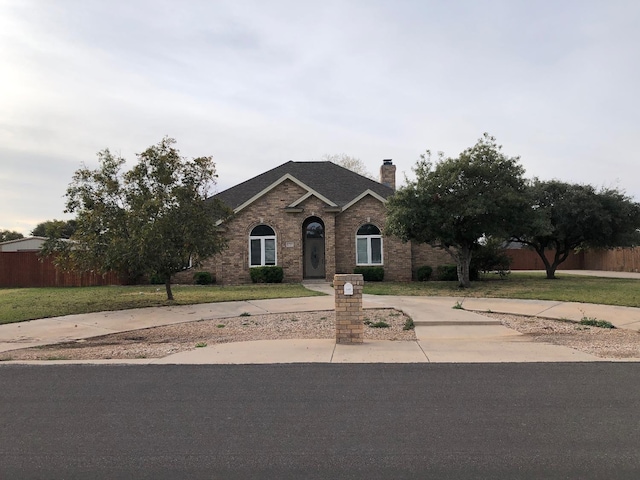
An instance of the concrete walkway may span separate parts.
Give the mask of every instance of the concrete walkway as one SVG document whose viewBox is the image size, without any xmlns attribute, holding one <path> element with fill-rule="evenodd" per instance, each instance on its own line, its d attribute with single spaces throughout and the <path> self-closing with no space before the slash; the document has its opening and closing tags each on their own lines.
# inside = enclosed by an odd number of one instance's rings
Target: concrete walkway
<svg viewBox="0 0 640 480">
<path fill-rule="evenodd" d="M 585 316 L 611 321 L 616 327 L 640 331 L 640 309 L 635 308 L 550 301 L 449 297 L 383 296 L 363 295 L 363 308 L 395 308 L 409 315 L 416 325 L 417 342 L 387 341 L 368 341 L 363 345 L 336 345 L 334 340 L 273 340 L 220 344 L 179 353 L 160 359 L 85 361 L 67 363 L 229 364 L 320 362 L 326 363 L 506 362 L 607 361 L 600 358 L 566 347 L 531 341 L 528 337 L 476 312 L 510 313 L 550 318 L 578 320 Z M 101 335 L 197 320 L 235 317 L 244 312 L 254 315 L 324 310 L 334 310 L 333 289 L 328 283 L 306 285 L 311 289 L 327 293 L 327 296 L 286 299 L 258 300 L 169 307 L 158 307 L 67 316 L 4 325 L 0 325 L 0 353 L 22 348 L 76 340 Z M 26 363 L 61 363 L 61 361 L 23 362 Z M 464 309 L 453 309 L 458 302 Z M 623 361 L 640 361 L 639 357 Z"/>
</svg>

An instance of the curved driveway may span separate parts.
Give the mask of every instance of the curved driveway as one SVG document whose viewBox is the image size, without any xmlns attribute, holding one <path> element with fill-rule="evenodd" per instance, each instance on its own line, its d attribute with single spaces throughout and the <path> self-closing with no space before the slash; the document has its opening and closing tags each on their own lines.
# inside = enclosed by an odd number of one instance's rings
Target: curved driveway
<svg viewBox="0 0 640 480">
<path fill-rule="evenodd" d="M 511 313 L 552 318 L 578 320 L 585 316 L 611 321 L 616 327 L 640 331 L 640 309 L 636 308 L 550 301 L 448 297 L 382 296 L 364 295 L 363 304 L 365 309 L 391 307 L 405 311 L 416 323 L 417 342 L 368 341 L 363 345 L 336 345 L 333 340 L 278 340 L 219 344 L 158 359 L 95 361 L 91 363 L 304 363 L 315 362 L 330 363 L 501 362 L 603 361 L 603 359 L 566 347 L 531 341 L 525 336 L 475 312 Z M 308 288 L 325 292 L 328 296 L 231 302 L 168 307 L 160 307 L 65 316 L 4 325 L 0 325 L 0 352 L 22 348 L 75 340 L 113 333 L 197 320 L 235 317 L 245 312 L 255 315 L 261 314 L 324 310 L 331 310 L 335 307 L 330 284 L 309 284 Z M 464 309 L 451 308 L 459 301 Z M 639 274 L 625 274 L 639 278 Z"/>
</svg>

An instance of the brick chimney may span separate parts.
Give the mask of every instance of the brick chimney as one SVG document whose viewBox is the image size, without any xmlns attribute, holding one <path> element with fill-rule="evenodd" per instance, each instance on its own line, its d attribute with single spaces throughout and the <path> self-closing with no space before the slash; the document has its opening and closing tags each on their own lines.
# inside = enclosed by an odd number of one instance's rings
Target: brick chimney
<svg viewBox="0 0 640 480">
<path fill-rule="evenodd" d="M 390 187 L 395 190 L 396 188 L 396 166 L 392 164 L 392 159 L 384 159 L 382 165 L 380 169 L 380 183 Z"/>
</svg>

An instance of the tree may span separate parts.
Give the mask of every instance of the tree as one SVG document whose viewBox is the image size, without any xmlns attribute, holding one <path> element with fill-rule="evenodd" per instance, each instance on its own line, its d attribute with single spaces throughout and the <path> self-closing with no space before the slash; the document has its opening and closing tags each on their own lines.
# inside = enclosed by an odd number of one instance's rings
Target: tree
<svg viewBox="0 0 640 480">
<path fill-rule="evenodd" d="M 526 184 L 523 178 L 524 169 L 518 163 L 519 157 L 506 157 L 494 138 L 486 134 L 472 147 L 467 149 L 456 158 L 445 158 L 441 152 L 434 163 L 430 151 L 421 156 L 414 169 L 416 179 L 397 191 L 387 202 L 388 217 L 385 232 L 407 241 L 411 240 L 442 248 L 451 255 L 456 264 L 460 287 L 470 287 L 469 267 L 473 252 L 477 249 L 481 238 L 490 237 L 506 237 L 510 235 L 512 227 L 523 221 L 527 203 L 524 195 Z"/>
<path fill-rule="evenodd" d="M 544 262 L 547 279 L 554 279 L 556 270 L 572 251 L 587 248 L 607 248 L 636 245 L 640 243 L 638 231 L 640 227 L 640 204 L 634 202 L 622 192 L 617 189 L 604 189 L 597 191 L 593 186 L 567 183 L 555 180 L 549 181 L 540 181 L 536 179 L 529 185 L 530 207 L 531 219 L 521 233 L 513 236 L 513 240 L 523 243 L 533 248 Z M 547 259 L 545 252 L 551 250 L 555 251 L 552 260 Z"/>
<path fill-rule="evenodd" d="M 361 175 L 371 179 L 375 179 L 373 175 L 367 170 L 366 166 L 362 160 L 358 158 L 352 157 L 343 153 L 344 154 L 335 154 L 331 155 L 327 154 L 322 157 L 324 161 L 330 161 L 334 163 L 350 170 Z"/>
<path fill-rule="evenodd" d="M 24 238 L 23 234 L 16 231 L 8 230 L 0 230 L 0 242 L 2 242 Z"/>
<path fill-rule="evenodd" d="M 55 219 L 39 223 L 32 231 L 30 235 L 35 236 L 69 239 L 75 231 L 76 227 L 76 221 L 72 219 L 67 221 Z"/>
<path fill-rule="evenodd" d="M 232 212 L 218 201 L 207 197 L 210 189 L 216 183 L 215 165 L 210 157 L 201 157 L 188 161 L 180 157 L 179 152 L 174 146 L 175 140 L 166 137 L 137 156 L 138 162 L 130 171 L 121 172 L 125 160 L 112 154 L 108 149 L 98 153 L 100 167 L 94 171 L 84 167 L 76 171 L 67 192 L 66 212 L 76 214 L 76 229 L 70 241 L 49 239 L 45 245 L 45 253 L 59 252 L 58 263 L 67 267 L 83 271 L 94 270 L 103 273 L 115 271 L 125 275 L 145 274 L 164 277 L 168 300 L 173 300 L 171 277 L 191 264 L 197 267 L 201 260 L 221 251 L 226 244 L 216 221 L 226 219 Z"/>
</svg>

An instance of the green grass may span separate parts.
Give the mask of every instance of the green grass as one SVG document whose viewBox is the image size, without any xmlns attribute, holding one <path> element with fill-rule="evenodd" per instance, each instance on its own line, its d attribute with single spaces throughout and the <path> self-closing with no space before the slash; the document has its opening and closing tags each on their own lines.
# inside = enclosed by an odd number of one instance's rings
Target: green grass
<svg viewBox="0 0 640 480">
<path fill-rule="evenodd" d="M 173 286 L 175 302 L 167 302 L 164 288 L 156 286 L 127 286 L 0 289 L 0 324 L 72 314 L 146 307 L 275 298 L 289 298 L 322 295 L 296 284 L 252 284 L 239 286 Z M 456 282 L 440 282 L 436 281 L 404 283 L 396 282 L 366 282 L 364 289 L 365 294 L 511 298 L 566 301 L 640 307 L 640 280 L 581 276 L 559 273 L 557 280 L 546 280 L 543 273 L 513 273 L 503 280 L 496 275 L 474 283 L 470 289 L 459 289 Z"/>
<path fill-rule="evenodd" d="M 480 297 L 549 300 L 640 307 L 640 280 L 582 276 L 559 273 L 556 280 L 546 280 L 544 273 L 524 273 L 512 272 L 509 276 L 503 279 L 496 275 L 491 275 L 480 281 L 473 282 L 470 289 L 459 289 L 456 282 L 429 281 L 425 282 L 377 282 L 365 283 L 364 294 L 389 295 L 424 296 Z"/>
<path fill-rule="evenodd" d="M 309 290 L 298 284 L 252 284 L 239 286 L 173 286 L 175 301 L 167 302 L 164 286 L 120 286 L 40 288 L 0 289 L 0 324 L 65 315 L 156 306 L 179 305 L 231 301 L 314 296 L 323 294 Z"/>
</svg>

